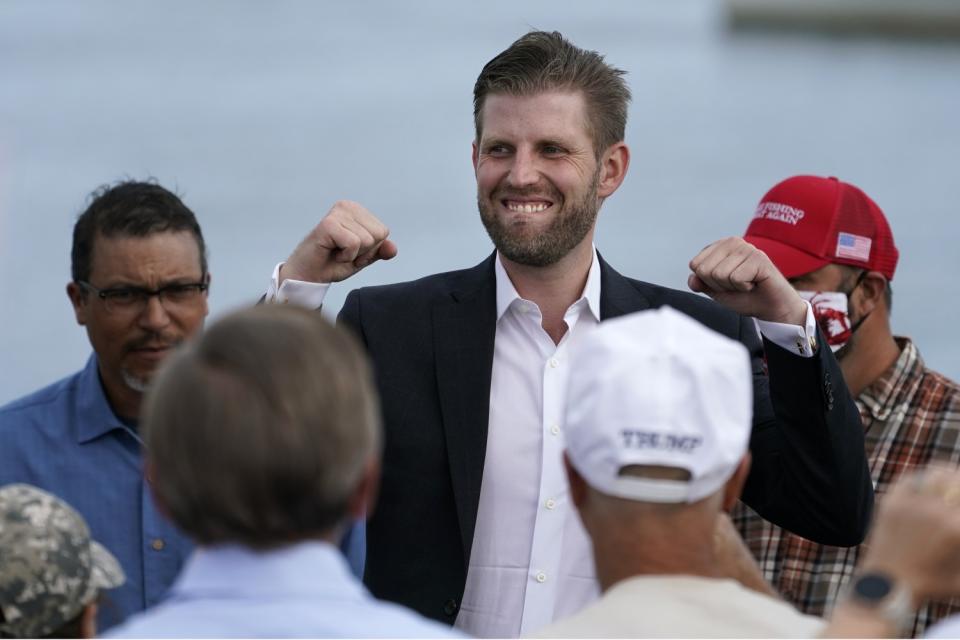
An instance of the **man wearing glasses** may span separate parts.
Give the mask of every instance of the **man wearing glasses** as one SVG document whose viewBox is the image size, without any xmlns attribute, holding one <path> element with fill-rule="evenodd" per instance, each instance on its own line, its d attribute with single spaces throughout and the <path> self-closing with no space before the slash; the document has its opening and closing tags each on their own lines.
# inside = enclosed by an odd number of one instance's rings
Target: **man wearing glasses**
<svg viewBox="0 0 960 640">
<path fill-rule="evenodd" d="M 101 631 L 156 603 L 171 584 L 192 547 L 188 541 L 158 514 L 141 471 L 141 444 L 137 422 L 144 391 L 159 365 L 180 342 L 201 330 L 207 311 L 208 275 L 205 244 L 195 216 L 177 196 L 155 183 L 129 181 L 98 190 L 75 224 L 71 259 L 72 278 L 66 289 L 79 324 L 85 327 L 94 352 L 82 371 L 0 408 L 0 485 L 25 481 L 55 494 L 76 508 L 89 523 L 93 538 L 100 540 L 119 560 L 129 579 L 100 608 L 99 624 Z"/>
</svg>

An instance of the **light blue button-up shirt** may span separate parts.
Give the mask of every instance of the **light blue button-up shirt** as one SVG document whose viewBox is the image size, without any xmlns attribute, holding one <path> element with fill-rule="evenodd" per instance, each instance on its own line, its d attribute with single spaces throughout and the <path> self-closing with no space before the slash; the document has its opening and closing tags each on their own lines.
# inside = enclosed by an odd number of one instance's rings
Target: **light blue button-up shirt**
<svg viewBox="0 0 960 640">
<path fill-rule="evenodd" d="M 374 599 L 352 574 L 343 556 L 332 544 L 311 540 L 264 553 L 233 545 L 198 548 L 190 558 L 166 601 L 154 609 L 135 616 L 109 633 L 108 637 L 138 638 L 327 637 L 463 637 L 457 630 L 425 618 L 404 607 Z"/>
<path fill-rule="evenodd" d="M 122 423 L 110 408 L 99 377 L 96 358 L 93 354 L 82 371 L 0 408 L 0 485 L 22 482 L 38 486 L 60 497 L 82 514 L 90 527 L 92 536 L 114 553 L 128 577 L 124 585 L 107 593 L 101 605 L 98 623 L 102 630 L 118 623 L 129 615 L 159 602 L 174 580 L 192 549 L 192 543 L 159 515 L 142 474 L 141 443 L 135 431 Z"/>
</svg>

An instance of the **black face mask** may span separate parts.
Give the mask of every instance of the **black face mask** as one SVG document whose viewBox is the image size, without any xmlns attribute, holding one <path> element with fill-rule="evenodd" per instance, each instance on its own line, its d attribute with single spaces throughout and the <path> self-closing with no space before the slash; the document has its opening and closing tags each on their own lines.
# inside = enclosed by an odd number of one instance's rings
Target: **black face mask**
<svg viewBox="0 0 960 640">
<path fill-rule="evenodd" d="M 865 314 L 860 318 L 852 323 L 850 327 L 850 333 L 845 344 L 834 353 L 839 361 L 849 354 L 853 336 L 872 312 L 872 310 Z M 853 293 L 861 284 L 867 275 L 867 271 L 863 270 L 858 277 L 849 291 L 843 292 L 847 299 L 847 306 L 849 311 L 851 305 L 851 297 Z"/>
</svg>

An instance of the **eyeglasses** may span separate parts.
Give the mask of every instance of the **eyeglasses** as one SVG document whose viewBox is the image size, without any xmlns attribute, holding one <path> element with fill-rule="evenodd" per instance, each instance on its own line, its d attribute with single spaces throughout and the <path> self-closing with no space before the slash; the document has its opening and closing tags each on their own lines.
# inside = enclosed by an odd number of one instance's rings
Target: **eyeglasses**
<svg viewBox="0 0 960 640">
<path fill-rule="evenodd" d="M 209 284 L 205 282 L 181 283 L 170 284 L 156 289 L 149 289 L 141 287 L 123 287 L 100 289 L 85 281 L 78 281 L 79 285 L 96 294 L 103 303 L 105 310 L 109 313 L 139 313 L 146 309 L 150 298 L 156 295 L 161 304 L 168 311 L 191 308 L 201 300 L 209 289 Z"/>
</svg>

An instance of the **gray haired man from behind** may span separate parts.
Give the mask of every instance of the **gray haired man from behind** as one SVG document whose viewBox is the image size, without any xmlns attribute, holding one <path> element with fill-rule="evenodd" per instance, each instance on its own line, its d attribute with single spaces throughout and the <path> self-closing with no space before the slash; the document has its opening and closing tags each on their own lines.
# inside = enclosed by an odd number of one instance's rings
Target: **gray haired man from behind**
<svg viewBox="0 0 960 640">
<path fill-rule="evenodd" d="M 92 540 L 86 522 L 74 509 L 52 494 L 27 484 L 10 484 L 0 488 L 0 638 L 93 638 L 96 632 L 97 599 L 101 591 L 121 585 L 126 578 L 118 562 L 103 546 Z"/>
<path fill-rule="evenodd" d="M 381 447 L 379 408 L 368 363 L 357 341 L 346 330 L 333 327 L 314 312 L 292 307 L 260 306 L 228 315 L 165 362 L 147 395 L 142 427 L 148 476 L 158 505 L 197 546 L 164 602 L 108 631 L 111 637 L 452 637 L 460 633 L 395 604 L 376 601 L 353 575 L 336 544 L 345 528 L 366 514 L 367 506 L 376 503 Z"/>
<path fill-rule="evenodd" d="M 602 598 L 576 615 L 538 632 L 543 637 L 812 637 L 824 626 L 822 620 L 803 615 L 776 597 L 748 589 L 725 575 L 713 541 L 719 515 L 736 503 L 749 470 L 748 444 L 751 432 L 752 386 L 748 353 L 742 344 L 719 334 L 670 307 L 609 320 L 588 335 L 572 355 L 574 366 L 569 378 L 565 461 L 572 499 L 591 539 Z"/>
</svg>

